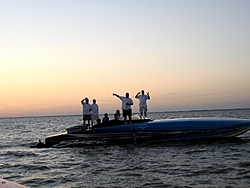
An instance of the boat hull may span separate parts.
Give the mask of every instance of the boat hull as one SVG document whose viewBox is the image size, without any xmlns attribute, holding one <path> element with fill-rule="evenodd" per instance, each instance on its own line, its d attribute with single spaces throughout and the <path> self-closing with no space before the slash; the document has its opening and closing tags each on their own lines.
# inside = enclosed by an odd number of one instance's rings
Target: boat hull
<svg viewBox="0 0 250 188">
<path fill-rule="evenodd" d="M 110 126 L 94 128 L 90 130 L 70 132 L 56 135 L 53 135 L 45 139 L 47 146 L 52 146 L 63 141 L 73 141 L 77 140 L 82 141 L 101 141 L 107 143 L 117 144 L 122 143 L 149 142 L 161 142 L 178 140 L 197 139 L 204 139 L 230 137 L 235 137 L 246 132 L 250 129 L 250 119 L 222 118 L 187 118 L 185 119 L 168 119 L 152 121 L 148 121 L 138 122 L 134 124 L 121 125 L 119 121 L 119 125 L 115 126 L 114 125 Z"/>
</svg>

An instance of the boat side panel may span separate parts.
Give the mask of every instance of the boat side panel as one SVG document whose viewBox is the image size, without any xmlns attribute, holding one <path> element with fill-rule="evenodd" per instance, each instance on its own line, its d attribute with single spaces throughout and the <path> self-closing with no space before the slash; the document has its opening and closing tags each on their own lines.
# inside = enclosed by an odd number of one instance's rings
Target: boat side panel
<svg viewBox="0 0 250 188">
<path fill-rule="evenodd" d="M 152 130 L 157 131 L 161 130 L 164 131 L 169 131 L 198 130 L 214 129 L 233 128 L 237 128 L 250 126 L 250 120 L 246 119 L 215 119 L 211 119 L 207 118 L 209 119 L 181 119 L 153 121 L 141 123 L 121 125 L 113 127 L 108 127 L 97 129 L 95 130 L 112 131 L 129 131 L 133 130 L 144 131 Z"/>
</svg>

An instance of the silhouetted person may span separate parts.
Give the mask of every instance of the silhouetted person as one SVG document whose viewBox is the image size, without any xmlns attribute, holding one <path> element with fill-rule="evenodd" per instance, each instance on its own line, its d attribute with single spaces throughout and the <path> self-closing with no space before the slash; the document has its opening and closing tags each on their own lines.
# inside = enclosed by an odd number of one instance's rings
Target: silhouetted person
<svg viewBox="0 0 250 188">
<path fill-rule="evenodd" d="M 90 125 L 91 115 L 90 113 L 91 109 L 91 105 L 89 104 L 89 99 L 87 97 L 85 98 L 81 101 L 81 103 L 83 107 L 83 125 L 85 129 L 85 121 L 88 121 L 88 125 Z"/>
<path fill-rule="evenodd" d="M 99 120 L 99 107 L 96 103 L 96 99 L 93 99 L 93 104 L 91 106 L 91 123 L 93 127 L 94 122 L 98 123 L 97 122 L 98 118 Z"/>
<path fill-rule="evenodd" d="M 146 96 L 144 93 L 144 89 L 143 91 L 142 89 L 141 94 L 140 96 L 140 92 L 137 93 L 135 97 L 135 98 L 139 99 L 139 111 L 141 116 L 142 116 L 144 111 L 144 116 L 147 117 L 147 110 L 148 112 L 147 106 L 147 102 L 145 101 L 150 100 L 149 91 Z"/>
<path fill-rule="evenodd" d="M 106 113 L 105 112 L 103 119 L 102 120 L 103 124 L 104 122 L 108 122 L 109 120 L 108 114 Z"/>
<path fill-rule="evenodd" d="M 120 118 L 120 112 L 117 108 L 115 115 L 114 113 L 114 118 L 115 120 L 119 120 Z"/>
<path fill-rule="evenodd" d="M 131 105 L 133 105 L 133 102 L 131 98 L 129 98 L 129 93 L 126 93 L 124 98 L 124 96 L 120 96 L 114 93 L 113 92 L 113 96 L 115 96 L 119 98 L 122 102 L 123 118 L 124 116 L 125 125 L 126 123 L 126 118 L 128 115 L 130 122 L 131 123 L 132 123 L 131 119 L 132 113 Z"/>
</svg>

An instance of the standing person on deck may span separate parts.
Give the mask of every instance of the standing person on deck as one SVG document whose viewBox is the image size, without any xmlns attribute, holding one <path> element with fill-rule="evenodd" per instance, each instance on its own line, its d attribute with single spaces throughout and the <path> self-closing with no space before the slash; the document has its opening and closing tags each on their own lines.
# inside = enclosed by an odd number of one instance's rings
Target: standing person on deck
<svg viewBox="0 0 250 188">
<path fill-rule="evenodd" d="M 93 127 L 94 122 L 94 120 L 97 125 L 97 121 L 99 118 L 99 108 L 97 104 L 96 103 L 96 99 L 93 99 L 93 104 L 91 106 L 91 123 Z"/>
<path fill-rule="evenodd" d="M 113 96 L 115 96 L 119 98 L 122 102 L 123 118 L 124 116 L 125 125 L 126 123 L 126 118 L 128 115 L 129 119 L 131 125 L 132 121 L 131 120 L 132 112 L 131 105 L 133 105 L 133 102 L 131 98 L 129 98 L 129 93 L 126 93 L 124 98 L 124 96 L 120 96 L 114 93 L 113 92 Z"/>
<path fill-rule="evenodd" d="M 91 109 L 91 105 L 89 104 L 89 99 L 87 97 L 83 99 L 82 98 L 81 103 L 83 107 L 83 125 L 85 129 L 85 121 L 88 121 L 88 125 L 90 125 L 91 115 L 90 113 Z"/>
<path fill-rule="evenodd" d="M 147 117 L 147 102 L 145 101 L 150 100 L 149 91 L 146 96 L 144 93 L 144 89 L 143 91 L 142 89 L 141 94 L 140 96 L 140 92 L 137 93 L 135 97 L 135 98 L 139 99 L 139 109 L 141 117 L 143 114 L 144 111 L 144 117 Z"/>
</svg>

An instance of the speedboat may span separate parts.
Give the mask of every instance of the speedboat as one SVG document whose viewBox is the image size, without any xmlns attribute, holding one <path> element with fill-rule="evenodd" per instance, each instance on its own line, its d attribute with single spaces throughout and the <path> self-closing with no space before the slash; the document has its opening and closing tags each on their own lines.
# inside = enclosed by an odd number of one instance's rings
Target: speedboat
<svg viewBox="0 0 250 188">
<path fill-rule="evenodd" d="M 39 146 L 50 147 L 60 144 L 69 144 L 88 142 L 95 143 L 118 144 L 130 143 L 153 142 L 161 142 L 181 140 L 200 139 L 235 137 L 250 130 L 250 119 L 228 118 L 190 118 L 170 119 L 154 120 L 138 117 L 137 119 L 133 119 L 131 124 L 125 124 L 123 120 L 111 120 L 107 122 L 101 123 L 85 130 L 82 125 L 77 125 L 66 129 L 66 132 L 50 136 L 45 139 L 45 145 L 40 141 Z"/>
</svg>

